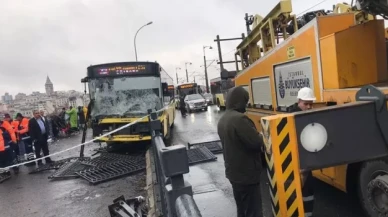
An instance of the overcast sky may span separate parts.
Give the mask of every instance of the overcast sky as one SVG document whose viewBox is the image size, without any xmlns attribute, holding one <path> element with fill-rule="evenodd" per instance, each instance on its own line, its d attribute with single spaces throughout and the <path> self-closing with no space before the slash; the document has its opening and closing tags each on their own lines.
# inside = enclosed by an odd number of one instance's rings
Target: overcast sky
<svg viewBox="0 0 388 217">
<path fill-rule="evenodd" d="M 121 61 L 135 61 L 133 39 L 137 29 L 148 22 L 153 20 L 153 24 L 142 29 L 137 36 L 138 61 L 158 61 L 175 80 L 175 67 L 183 68 L 178 73 L 179 78 L 185 77 L 185 62 L 193 62 L 188 68 L 189 75 L 196 71 L 198 75 L 203 75 L 203 56 L 202 45 L 213 46 L 214 50 L 206 50 L 207 59 L 218 59 L 215 38 L 218 33 L 222 38 L 237 37 L 246 32 L 244 17 L 245 13 L 265 15 L 277 4 L 278 0 L 198 0 L 192 1 L 182 0 L 27 0 L 0 0 L 0 96 L 7 92 L 14 95 L 19 92 L 30 93 L 35 90 L 44 92 L 44 84 L 48 74 L 54 84 L 55 90 L 84 89 L 79 80 L 86 76 L 86 67 L 93 64 Z M 298 14 L 323 1 L 321 0 L 293 0 L 293 12 Z M 234 59 L 234 50 L 239 41 L 221 43 L 224 61 Z M 328 0 L 311 9 L 331 9 L 332 5 L 345 0 Z M 219 77 L 218 64 L 213 64 L 209 69 L 209 79 Z M 201 78 L 197 76 L 198 83 L 205 83 Z M 234 70 L 234 64 L 229 64 L 228 68 Z"/>
</svg>

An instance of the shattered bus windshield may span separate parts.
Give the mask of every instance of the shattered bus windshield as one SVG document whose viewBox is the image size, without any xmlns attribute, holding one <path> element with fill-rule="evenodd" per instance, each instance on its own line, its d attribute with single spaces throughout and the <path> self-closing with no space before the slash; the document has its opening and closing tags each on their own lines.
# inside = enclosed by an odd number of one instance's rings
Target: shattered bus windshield
<svg viewBox="0 0 388 217">
<path fill-rule="evenodd" d="M 146 115 L 149 108 L 155 111 L 162 109 L 162 103 L 160 91 L 160 78 L 156 77 L 133 77 L 127 78 L 123 77 L 121 78 L 104 78 L 94 79 L 90 81 L 89 85 L 91 98 L 94 99 L 94 105 L 92 111 L 92 116 L 109 116 L 132 117 Z"/>
</svg>

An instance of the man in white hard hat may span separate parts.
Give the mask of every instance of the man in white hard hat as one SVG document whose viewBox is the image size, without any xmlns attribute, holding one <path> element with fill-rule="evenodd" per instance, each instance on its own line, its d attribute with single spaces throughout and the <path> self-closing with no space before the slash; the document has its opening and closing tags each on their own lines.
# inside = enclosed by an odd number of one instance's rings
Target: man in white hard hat
<svg viewBox="0 0 388 217">
<path fill-rule="evenodd" d="M 312 89 L 308 87 L 302 87 L 298 92 L 297 98 L 298 102 L 293 105 L 291 109 L 291 112 L 303 111 L 307 110 L 312 109 L 313 103 L 316 99 L 316 98 Z"/>
<path fill-rule="evenodd" d="M 314 198 L 314 185 L 313 183 L 314 179 L 311 171 L 305 171 L 303 172 L 302 173 L 302 191 L 305 216 L 311 217 L 313 216 Z M 309 110 L 313 108 L 313 103 L 316 99 L 316 98 L 312 89 L 307 87 L 303 87 L 305 88 L 301 88 L 298 92 L 297 99 L 298 101 L 291 107 L 291 111 L 289 112 L 296 112 Z"/>
</svg>

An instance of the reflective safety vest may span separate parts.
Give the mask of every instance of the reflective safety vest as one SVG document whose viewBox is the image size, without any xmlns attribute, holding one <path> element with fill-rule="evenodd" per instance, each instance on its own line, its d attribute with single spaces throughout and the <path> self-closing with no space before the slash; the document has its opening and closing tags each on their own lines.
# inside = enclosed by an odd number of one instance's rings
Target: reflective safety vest
<svg viewBox="0 0 388 217">
<path fill-rule="evenodd" d="M 3 135 L 2 137 L 3 132 L 0 128 L 0 152 L 6 151 L 5 150 L 5 145 Z"/>
<path fill-rule="evenodd" d="M 12 142 L 17 143 L 16 135 L 14 130 L 12 126 L 9 122 L 5 121 L 4 120 L 1 126 L 2 127 L 7 131 L 10 136 L 10 137 L 12 141 Z"/>
<path fill-rule="evenodd" d="M 0 127 L 0 151 L 6 151 L 4 150 L 9 149 L 12 142 L 10 134 L 2 127 Z"/>
<path fill-rule="evenodd" d="M 19 124 L 18 127 L 18 132 L 21 138 L 19 138 L 23 140 L 27 139 L 31 139 L 30 138 L 28 134 L 29 130 L 28 127 L 29 123 L 29 119 L 25 118 L 23 118 Z"/>
<path fill-rule="evenodd" d="M 16 134 L 18 130 L 19 121 L 13 120 L 11 123 L 12 126 L 15 132 Z"/>
</svg>

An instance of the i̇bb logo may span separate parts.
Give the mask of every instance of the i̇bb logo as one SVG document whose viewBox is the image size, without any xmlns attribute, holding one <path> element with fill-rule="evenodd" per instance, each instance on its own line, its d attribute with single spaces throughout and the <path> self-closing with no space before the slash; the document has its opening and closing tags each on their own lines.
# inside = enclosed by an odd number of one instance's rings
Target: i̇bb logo
<svg viewBox="0 0 388 217">
<path fill-rule="evenodd" d="M 285 96 L 285 85 L 283 81 L 283 79 L 281 74 L 280 72 L 278 87 L 279 94 L 281 98 L 284 98 Z"/>
</svg>

